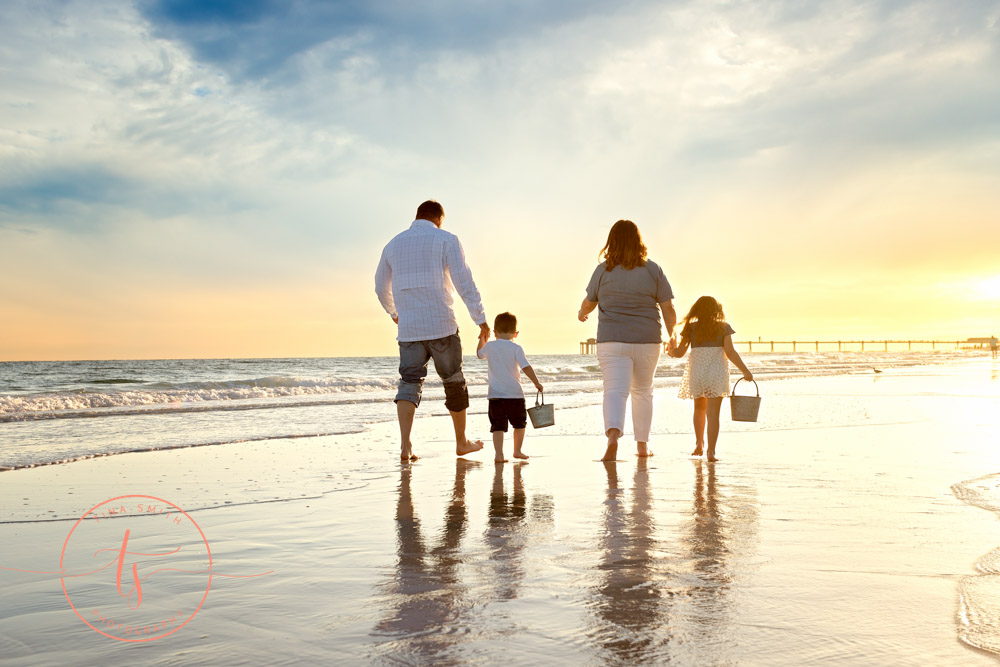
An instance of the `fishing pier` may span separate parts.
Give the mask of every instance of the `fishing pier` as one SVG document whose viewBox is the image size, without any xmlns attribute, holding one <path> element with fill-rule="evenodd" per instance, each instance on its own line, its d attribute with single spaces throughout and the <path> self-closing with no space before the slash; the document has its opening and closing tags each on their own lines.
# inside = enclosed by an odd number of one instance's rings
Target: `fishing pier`
<svg viewBox="0 0 1000 667">
<path fill-rule="evenodd" d="M 748 352 L 787 351 L 789 345 L 792 352 L 797 352 L 799 347 L 817 352 L 824 351 L 832 351 L 835 345 L 838 352 L 847 351 L 866 351 L 866 349 L 881 349 L 888 352 L 891 345 L 898 349 L 905 344 L 907 351 L 912 351 L 915 345 L 920 349 L 928 349 L 935 350 L 939 347 L 959 349 L 981 349 L 997 351 L 998 338 L 991 338 L 971 338 L 964 340 L 920 340 L 916 339 L 900 340 L 837 340 L 833 341 L 815 340 L 782 340 L 734 341 L 734 345 L 739 349 L 744 349 Z M 580 342 L 580 354 L 596 354 L 597 341 L 593 338 Z M 663 351 L 667 350 L 667 343 L 663 343 Z"/>
</svg>

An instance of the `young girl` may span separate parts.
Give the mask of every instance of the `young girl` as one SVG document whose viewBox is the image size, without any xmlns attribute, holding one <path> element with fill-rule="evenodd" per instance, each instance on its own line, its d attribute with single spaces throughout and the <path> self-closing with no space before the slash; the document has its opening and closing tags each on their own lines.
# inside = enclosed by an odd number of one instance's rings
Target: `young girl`
<svg viewBox="0 0 1000 667">
<path fill-rule="evenodd" d="M 691 355 L 684 373 L 679 393 L 679 397 L 694 399 L 694 410 L 693 421 L 696 438 L 696 446 L 691 456 L 701 456 L 703 452 L 706 418 L 708 426 L 708 439 L 707 460 L 716 462 L 715 450 L 719 432 L 719 418 L 722 399 L 729 393 L 729 361 L 733 362 L 742 372 L 745 380 L 750 381 L 754 378 L 733 346 L 731 335 L 735 332 L 725 319 L 721 304 L 712 297 L 704 296 L 697 300 L 683 321 L 680 343 L 668 351 L 669 356 L 682 358 L 690 345 Z"/>
</svg>

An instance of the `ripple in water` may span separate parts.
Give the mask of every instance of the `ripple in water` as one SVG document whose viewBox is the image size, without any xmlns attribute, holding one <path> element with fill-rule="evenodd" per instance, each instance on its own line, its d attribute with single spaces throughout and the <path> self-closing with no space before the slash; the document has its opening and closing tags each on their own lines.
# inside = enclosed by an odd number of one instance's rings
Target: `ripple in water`
<svg viewBox="0 0 1000 667">
<path fill-rule="evenodd" d="M 975 565 L 980 574 L 963 577 L 959 583 L 959 636 L 962 641 L 974 647 L 1000 656 L 1000 547 L 983 556 Z M 951 487 L 956 497 L 967 504 L 1000 514 L 1000 473 L 958 483 Z"/>
</svg>

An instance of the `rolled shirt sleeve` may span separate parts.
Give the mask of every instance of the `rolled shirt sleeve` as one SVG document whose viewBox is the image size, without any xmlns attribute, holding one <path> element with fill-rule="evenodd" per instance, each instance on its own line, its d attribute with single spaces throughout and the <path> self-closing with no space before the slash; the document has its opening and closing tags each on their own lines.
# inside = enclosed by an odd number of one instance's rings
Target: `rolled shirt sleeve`
<svg viewBox="0 0 1000 667">
<path fill-rule="evenodd" d="M 392 293 L 392 269 L 386 256 L 386 251 L 383 250 L 375 275 L 375 291 L 380 303 L 384 309 L 390 316 L 394 318 L 398 317 Z"/>
<path fill-rule="evenodd" d="M 486 318 L 480 294 L 466 261 L 463 248 L 457 237 L 452 237 L 447 244 L 445 253 L 446 267 L 451 278 L 453 286 L 465 304 L 474 323 L 480 325 L 486 323 Z"/>
</svg>

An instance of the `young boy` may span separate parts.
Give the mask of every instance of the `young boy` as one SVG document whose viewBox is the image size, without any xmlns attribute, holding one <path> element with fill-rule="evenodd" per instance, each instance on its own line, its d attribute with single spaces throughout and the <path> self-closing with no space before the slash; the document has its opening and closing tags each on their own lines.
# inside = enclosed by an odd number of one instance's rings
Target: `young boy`
<svg viewBox="0 0 1000 667">
<path fill-rule="evenodd" d="M 514 447 L 513 456 L 518 459 L 530 458 L 521 451 L 525 431 L 527 416 L 524 397 L 520 382 L 520 370 L 524 372 L 539 392 L 543 390 L 521 347 L 512 341 L 518 336 L 516 316 L 506 311 L 495 318 L 494 328 L 496 340 L 487 342 L 487 336 L 480 336 L 476 355 L 481 359 L 486 359 L 488 364 L 488 384 L 489 416 L 495 451 L 495 462 L 504 462 L 503 449 L 504 434 L 508 429 L 508 422 L 514 427 Z"/>
</svg>

